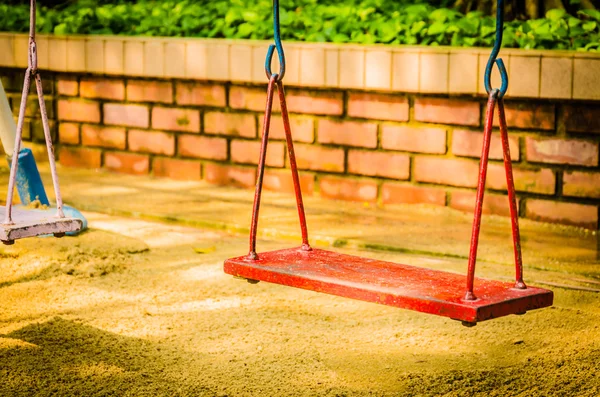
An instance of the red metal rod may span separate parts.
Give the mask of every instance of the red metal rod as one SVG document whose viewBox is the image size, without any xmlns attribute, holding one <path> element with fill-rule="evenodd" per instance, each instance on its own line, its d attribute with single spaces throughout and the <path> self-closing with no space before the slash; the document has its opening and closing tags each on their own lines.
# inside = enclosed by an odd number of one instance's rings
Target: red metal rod
<svg viewBox="0 0 600 397">
<path fill-rule="evenodd" d="M 277 81 L 277 74 L 274 74 L 270 77 L 267 92 L 267 100 L 263 126 L 261 149 L 258 165 L 258 171 L 253 208 L 250 234 L 249 251 L 248 258 L 254 260 L 258 258 L 256 251 L 256 244 L 258 220 L 263 182 L 264 177 L 265 161 L 267 152 L 268 140 L 272 110 L 274 92 Z"/>
<path fill-rule="evenodd" d="M 476 201 L 472 231 L 471 242 L 468 266 L 467 283 L 467 289 L 464 300 L 475 300 L 476 298 L 473 291 L 477 253 L 480 230 L 486 179 L 490 146 L 493 124 L 493 116 L 498 97 L 499 90 L 495 89 L 490 92 L 487 106 L 483 145 L 480 163 L 479 177 L 477 191 Z"/>
<path fill-rule="evenodd" d="M 508 136 L 508 133 L 503 100 L 501 97 L 498 101 L 499 122 L 503 149 L 504 163 L 507 182 L 507 186 L 513 238 L 516 277 L 515 288 L 522 289 L 526 289 L 527 287 L 523 280 L 523 269 L 518 216 L 514 183 Z"/>
<path fill-rule="evenodd" d="M 286 139 L 287 146 L 289 157 L 297 205 L 302 237 L 302 248 L 305 250 L 310 250 L 306 220 L 300 183 L 297 167 L 292 136 L 283 83 L 281 80 L 278 84 L 278 91 Z"/>
</svg>

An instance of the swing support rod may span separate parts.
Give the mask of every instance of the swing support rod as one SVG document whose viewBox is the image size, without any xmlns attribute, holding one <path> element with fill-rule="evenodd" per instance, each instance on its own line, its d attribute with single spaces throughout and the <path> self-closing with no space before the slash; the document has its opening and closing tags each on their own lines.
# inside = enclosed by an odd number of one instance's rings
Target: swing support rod
<svg viewBox="0 0 600 397">
<path fill-rule="evenodd" d="M 258 222 L 264 175 L 267 150 L 273 104 L 273 99 L 276 88 L 278 94 L 283 122 L 289 159 L 296 199 L 302 238 L 302 250 L 307 251 L 311 250 L 308 239 L 308 233 L 305 213 L 292 136 L 284 89 L 283 80 L 285 72 L 285 56 L 280 35 L 279 8 L 279 0 L 274 0 L 273 4 L 275 43 L 270 46 L 265 60 L 265 72 L 269 80 L 267 91 L 267 99 L 264 119 L 260 154 L 259 159 L 251 226 L 248 259 L 257 261 L 256 245 Z M 280 67 L 279 73 L 273 73 L 271 67 L 273 57 L 275 49 L 277 50 Z"/>
<path fill-rule="evenodd" d="M 467 283 L 464 300 L 472 301 L 477 299 L 473 292 L 476 262 L 480 230 L 484 195 L 493 125 L 494 109 L 498 107 L 499 123 L 502 143 L 504 164 L 506 176 L 513 241 L 515 264 L 515 289 L 527 289 L 523 279 L 523 268 L 517 207 L 508 136 L 508 132 L 504 106 L 504 96 L 508 88 L 508 76 L 502 59 L 497 58 L 501 47 L 504 23 L 504 0 L 497 0 L 496 29 L 496 39 L 485 70 L 484 79 L 485 88 L 489 95 L 487 105 L 483 144 L 480 166 L 473 225 L 468 266 Z M 491 84 L 491 74 L 494 63 L 498 66 L 502 82 L 500 89 L 492 89 Z"/>
<path fill-rule="evenodd" d="M 468 265 L 467 286 L 464 300 L 472 301 L 477 299 L 473 292 L 477 254 L 481 223 L 485 187 L 493 125 L 494 109 L 498 107 L 499 121 L 508 194 L 512 230 L 515 265 L 515 289 L 527 289 L 523 279 L 523 270 L 517 207 L 512 166 L 503 98 L 499 98 L 500 91 L 494 88 L 490 93 L 487 105 L 483 144 L 481 157 L 477 192 Z"/>
</svg>

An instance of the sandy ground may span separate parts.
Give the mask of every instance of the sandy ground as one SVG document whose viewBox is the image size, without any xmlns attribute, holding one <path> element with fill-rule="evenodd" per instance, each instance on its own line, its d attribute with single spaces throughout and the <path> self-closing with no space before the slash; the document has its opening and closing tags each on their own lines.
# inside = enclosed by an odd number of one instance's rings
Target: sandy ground
<svg viewBox="0 0 600 397">
<path fill-rule="evenodd" d="M 245 253 L 247 238 L 225 233 L 89 213 L 92 229 L 77 238 L 41 238 L 18 241 L 14 246 L 0 248 L 0 396 L 314 396 L 480 395 L 495 396 L 599 396 L 600 390 L 600 293 L 555 287 L 555 307 L 486 322 L 469 329 L 449 319 L 263 283 L 252 285 L 222 274 L 223 259 Z M 375 252 L 359 252 L 372 257 L 464 273 L 465 260 Z M 511 268 L 481 261 L 477 272 L 480 276 L 510 279 Z M 528 268 L 525 279 L 563 280 L 566 275 Z M 282 243 L 260 240 L 260 249 L 282 248 Z M 600 288 L 600 282 L 591 275 L 585 286 Z"/>
</svg>

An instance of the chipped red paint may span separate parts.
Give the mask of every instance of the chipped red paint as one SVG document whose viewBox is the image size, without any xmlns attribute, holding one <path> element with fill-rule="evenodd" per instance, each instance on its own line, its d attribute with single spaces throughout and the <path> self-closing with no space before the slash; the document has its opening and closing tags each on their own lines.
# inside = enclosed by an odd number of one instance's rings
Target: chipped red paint
<svg viewBox="0 0 600 397">
<path fill-rule="evenodd" d="M 462 298 L 465 279 L 463 275 L 342 254 L 319 249 L 308 251 L 298 248 L 260 253 L 258 259 L 253 259 L 243 256 L 227 260 L 224 265 L 225 273 L 251 280 L 258 280 L 361 300 L 448 317 L 470 323 L 474 323 L 513 314 L 522 314 L 530 310 L 551 306 L 553 299 L 553 292 L 537 288 L 515 289 L 511 283 L 487 280 L 477 278 L 475 292 L 478 298 L 472 301 L 466 301 Z"/>
</svg>

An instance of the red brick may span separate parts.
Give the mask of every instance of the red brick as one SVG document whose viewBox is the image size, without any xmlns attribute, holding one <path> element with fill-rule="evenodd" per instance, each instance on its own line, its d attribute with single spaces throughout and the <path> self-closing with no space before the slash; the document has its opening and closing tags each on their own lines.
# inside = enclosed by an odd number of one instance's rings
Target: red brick
<svg viewBox="0 0 600 397">
<path fill-rule="evenodd" d="M 446 130 L 442 128 L 430 128 L 390 125 L 384 124 L 382 127 L 382 147 L 385 149 L 406 151 L 413 152 L 441 154 L 446 153 Z"/>
<path fill-rule="evenodd" d="M 589 166 L 598 166 L 598 143 L 579 140 L 547 139 L 527 137 L 526 139 L 527 161 L 557 164 L 567 164 Z"/>
<path fill-rule="evenodd" d="M 563 178 L 563 195 L 570 196 L 592 198 L 600 198 L 600 173 L 589 173 L 574 171 L 565 171 Z"/>
<path fill-rule="evenodd" d="M 124 128 L 116 127 L 104 127 L 96 125 L 82 125 L 82 144 L 86 146 L 96 146 L 110 148 L 125 149 L 126 145 L 126 132 Z"/>
<path fill-rule="evenodd" d="M 446 202 L 446 194 L 444 190 L 436 188 L 416 186 L 396 183 L 384 183 L 382 187 L 382 198 L 384 204 L 431 204 L 441 206 L 445 206 Z"/>
<path fill-rule="evenodd" d="M 94 98 L 114 100 L 125 100 L 125 88 L 123 80 L 82 80 L 80 83 L 80 96 L 86 98 Z"/>
<path fill-rule="evenodd" d="M 104 168 L 122 173 L 134 174 L 138 175 L 147 174 L 149 171 L 149 156 L 140 154 L 128 153 L 106 152 L 104 158 Z"/>
<path fill-rule="evenodd" d="M 85 102 L 74 100 L 58 100 L 58 119 L 61 120 L 84 122 L 100 123 L 100 105 L 96 102 Z"/>
<path fill-rule="evenodd" d="M 235 109 L 242 109 L 265 112 L 267 95 L 265 89 L 241 87 L 234 86 L 230 88 L 229 97 L 229 106 Z M 273 104 L 273 112 L 280 112 L 279 101 L 275 93 Z"/>
<path fill-rule="evenodd" d="M 154 132 L 139 130 L 130 130 L 128 134 L 128 149 L 135 152 L 144 152 L 156 154 L 170 155 L 171 156 L 175 154 L 175 137 L 173 134 L 164 132 Z"/>
<path fill-rule="evenodd" d="M 40 112 L 39 101 L 37 96 L 30 95 L 27 100 L 26 104 L 25 113 L 25 117 L 40 118 Z M 48 118 L 51 120 L 55 118 L 54 111 L 54 99 L 50 98 L 46 98 L 45 102 L 47 113 Z M 19 117 L 20 107 L 20 98 L 15 98 L 12 100 L 13 114 L 15 117 Z"/>
<path fill-rule="evenodd" d="M 149 110 L 147 106 L 130 104 L 104 104 L 104 123 L 111 125 L 118 125 L 142 128 L 149 128 Z"/>
<path fill-rule="evenodd" d="M 260 152 L 261 142 L 257 141 L 237 140 L 231 140 L 231 160 L 236 163 L 249 164 L 258 164 Z M 267 149 L 266 164 L 267 166 L 278 167 L 284 167 L 284 144 L 280 142 L 270 142 Z"/>
<path fill-rule="evenodd" d="M 59 160 L 60 164 L 66 167 L 96 168 L 101 168 L 101 158 L 102 154 L 101 150 L 77 147 L 73 147 L 61 146 L 59 149 Z"/>
<path fill-rule="evenodd" d="M 414 116 L 416 121 L 446 124 L 451 124 L 477 126 L 480 125 L 480 106 L 478 102 L 453 99 L 431 98 L 416 98 L 414 106 Z"/>
<path fill-rule="evenodd" d="M 210 183 L 221 185 L 225 185 L 248 188 L 255 186 L 256 180 L 256 172 L 255 168 L 249 168 L 209 163 L 204 165 L 204 179 Z"/>
<path fill-rule="evenodd" d="M 154 175 L 158 177 L 165 177 L 180 180 L 197 180 L 201 179 L 201 163 L 197 161 L 176 159 L 160 157 L 155 157 L 153 160 L 152 167 Z"/>
<path fill-rule="evenodd" d="M 594 205 L 586 205 L 580 204 L 539 200 L 529 199 L 526 203 L 526 217 L 532 219 L 547 222 L 578 226 L 594 230 L 598 230 L 598 207 Z"/>
<path fill-rule="evenodd" d="M 173 88 L 171 82 L 159 82 L 137 81 L 133 81 L 129 80 L 127 84 L 126 92 L 128 101 L 141 102 L 148 102 L 171 103 L 173 102 Z"/>
<path fill-rule="evenodd" d="M 180 156 L 217 160 L 227 160 L 228 154 L 228 147 L 227 140 L 223 138 L 199 136 L 195 135 L 178 135 L 178 152 Z"/>
<path fill-rule="evenodd" d="M 33 155 L 34 159 L 36 159 L 37 164 L 45 164 L 49 163 L 48 158 L 48 154 L 46 146 L 42 143 L 28 142 L 22 142 L 22 148 L 27 148 L 31 150 Z M 57 158 L 55 152 L 55 159 Z"/>
<path fill-rule="evenodd" d="M 378 191 L 377 183 L 375 181 L 365 180 L 358 180 L 335 177 L 323 177 L 319 179 L 320 192 L 322 197 L 341 200 L 365 202 L 376 202 Z"/>
<path fill-rule="evenodd" d="M 34 142 L 45 142 L 45 135 L 42 122 L 41 123 L 41 119 L 35 119 L 31 121 L 30 125 L 31 137 Z M 48 126 L 50 135 L 53 141 L 57 141 L 57 125 L 55 120 L 49 120 Z"/>
<path fill-rule="evenodd" d="M 22 138 L 24 141 L 31 140 L 32 138 L 31 129 L 32 131 L 31 125 L 31 121 L 26 119 L 25 120 L 23 125 Z M 17 121 L 15 118 L 15 123 L 17 123 Z M 0 144 L 0 149 L 2 149 L 1 145 Z"/>
<path fill-rule="evenodd" d="M 294 142 L 303 142 L 310 143 L 314 142 L 314 125 L 315 123 L 313 118 L 301 116 L 290 116 L 290 125 L 292 136 Z M 271 139 L 278 139 L 285 140 L 285 134 L 282 117 L 274 114 L 271 118 L 269 137 Z M 264 119 L 263 115 L 259 116 L 259 134 L 262 134 Z"/>
<path fill-rule="evenodd" d="M 566 106 L 566 127 L 569 132 L 592 133 L 600 133 L 600 117 L 597 116 L 600 114 L 600 106 L 595 106 L 588 104 L 583 105 L 574 105 Z"/>
<path fill-rule="evenodd" d="M 385 177 L 397 179 L 408 179 L 410 175 L 410 157 L 406 155 L 400 154 L 380 152 L 350 150 L 348 156 L 348 172 L 368 176 L 372 176 Z"/>
<path fill-rule="evenodd" d="M 63 122 L 59 124 L 58 130 L 59 134 L 59 143 L 76 144 L 80 144 L 80 131 L 79 124 Z"/>
<path fill-rule="evenodd" d="M 533 129 L 540 130 L 553 130 L 555 125 L 555 109 L 554 105 L 531 104 L 527 103 L 513 104 L 509 103 L 505 105 L 505 114 L 508 128 Z M 494 125 L 499 126 L 497 112 L 494 116 Z"/>
<path fill-rule="evenodd" d="M 342 93 L 334 92 L 326 92 L 299 90 L 291 90 L 286 94 L 287 106 L 289 112 L 323 115 L 342 115 L 344 106 Z"/>
<path fill-rule="evenodd" d="M 414 161 L 414 176 L 416 181 L 464 187 L 476 187 L 477 185 L 479 166 L 478 162 L 458 159 L 451 159 L 431 157 L 416 157 Z"/>
<path fill-rule="evenodd" d="M 505 216 L 510 216 L 510 213 L 508 196 L 486 193 L 484 197 L 482 210 L 484 214 L 498 215 Z M 449 206 L 464 212 L 473 213 L 474 211 L 476 199 L 476 192 L 457 191 L 453 191 L 450 197 Z"/>
<path fill-rule="evenodd" d="M 154 107 L 152 110 L 152 127 L 156 129 L 174 131 L 179 131 L 196 133 L 200 133 L 200 112 L 197 110 L 170 108 Z"/>
<path fill-rule="evenodd" d="M 291 171 L 290 169 L 282 170 L 274 170 L 265 170 L 263 185 L 265 189 L 273 191 L 293 194 L 295 193 Z M 304 197 L 313 195 L 314 190 L 315 176 L 310 174 L 300 173 L 299 176 L 301 191 Z"/>
<path fill-rule="evenodd" d="M 376 94 L 350 93 L 348 101 L 348 115 L 352 117 L 365 118 L 379 120 L 402 121 L 408 121 L 409 117 L 409 103 L 407 98 L 389 95 Z"/>
<path fill-rule="evenodd" d="M 513 167 L 513 174 L 516 191 L 544 194 L 555 194 L 556 180 L 554 172 L 548 169 L 530 170 Z M 499 190 L 507 190 L 506 177 L 505 169 L 503 164 L 489 164 L 486 184 L 488 188 Z"/>
<path fill-rule="evenodd" d="M 41 119 L 40 115 L 40 111 L 39 102 L 38 98 L 30 95 L 26 101 L 25 114 L 25 118 L 34 118 Z M 46 98 L 45 103 L 48 117 L 51 122 L 55 118 L 54 109 L 54 99 L 50 98 Z M 12 108 L 15 119 L 17 119 L 19 115 L 20 109 L 20 98 L 13 98 L 12 103 Z"/>
<path fill-rule="evenodd" d="M 452 138 L 452 153 L 458 156 L 474 157 L 479 158 L 480 159 L 483 147 L 483 133 L 481 132 L 462 130 L 454 130 Z M 503 160 L 503 153 L 501 135 L 498 133 L 492 133 L 489 156 L 490 159 Z M 509 147 L 512 161 L 520 161 L 519 137 L 509 136 Z"/>
<path fill-rule="evenodd" d="M 302 169 L 319 171 L 340 172 L 344 172 L 344 163 L 345 155 L 342 149 L 327 148 L 310 145 L 295 145 L 295 154 L 298 168 Z"/>
<path fill-rule="evenodd" d="M 207 112 L 204 116 L 204 127 L 205 133 L 214 134 L 237 136 L 249 138 L 253 138 L 257 137 L 255 116 L 252 114 L 215 112 Z"/>
<path fill-rule="evenodd" d="M 318 141 L 321 143 L 343 145 L 359 147 L 373 148 L 377 148 L 377 124 L 373 123 L 348 121 L 334 121 L 326 119 L 321 119 L 318 123 Z"/>
<path fill-rule="evenodd" d="M 221 85 L 210 85 L 198 83 L 176 82 L 176 100 L 178 104 L 187 105 L 205 106 L 222 107 L 226 107 L 226 96 L 225 87 Z"/>
<path fill-rule="evenodd" d="M 79 85 L 76 79 L 72 79 L 66 78 L 64 79 L 60 78 L 57 83 L 57 90 L 59 95 L 73 96 L 77 96 L 79 93 Z"/>
</svg>

